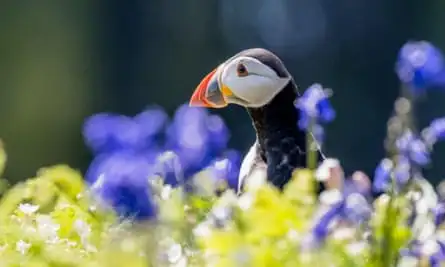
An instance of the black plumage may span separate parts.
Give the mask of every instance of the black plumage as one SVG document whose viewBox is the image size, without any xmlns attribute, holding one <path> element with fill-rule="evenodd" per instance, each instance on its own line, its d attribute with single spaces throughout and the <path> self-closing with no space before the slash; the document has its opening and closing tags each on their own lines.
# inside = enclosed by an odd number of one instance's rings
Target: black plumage
<svg viewBox="0 0 445 267">
<path fill-rule="evenodd" d="M 292 78 L 287 85 L 267 104 L 258 108 L 247 108 L 257 134 L 257 140 L 249 153 L 256 153 L 253 157 L 253 161 L 263 161 L 267 167 L 267 180 L 281 190 L 290 179 L 293 171 L 297 168 L 305 167 L 305 154 L 307 150 L 306 143 L 306 133 L 298 128 L 297 124 L 299 117 L 299 111 L 295 108 L 294 103 L 298 95 L 298 88 Z M 279 77 L 291 77 L 281 60 L 274 54 L 264 49 L 255 48 L 242 51 L 233 57 L 246 56 L 254 58 L 273 69 Z M 252 162 L 250 168 L 255 168 L 259 162 Z"/>
</svg>

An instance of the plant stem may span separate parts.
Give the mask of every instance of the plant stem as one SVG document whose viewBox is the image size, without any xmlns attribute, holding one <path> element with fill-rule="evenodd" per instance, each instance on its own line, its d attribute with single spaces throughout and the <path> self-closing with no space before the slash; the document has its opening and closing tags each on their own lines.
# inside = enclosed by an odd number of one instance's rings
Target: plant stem
<svg viewBox="0 0 445 267">
<path fill-rule="evenodd" d="M 386 222 L 383 227 L 383 242 L 382 247 L 383 245 L 382 253 L 383 251 L 382 260 L 382 266 L 389 267 L 393 265 L 394 261 L 393 257 L 395 253 L 392 251 L 393 247 L 393 239 L 392 234 L 394 230 L 394 219 L 390 217 L 393 213 L 393 204 L 395 196 L 395 179 L 392 179 L 392 185 L 389 194 L 390 198 L 385 213 L 385 220 Z"/>
<path fill-rule="evenodd" d="M 312 132 L 314 128 L 315 123 L 312 119 L 309 126 L 309 129 L 306 134 L 306 151 L 307 149 L 306 158 L 307 168 L 311 170 L 315 170 L 317 166 L 317 149 L 314 149 L 314 143 L 315 141 Z"/>
<path fill-rule="evenodd" d="M 389 194 L 390 199 L 385 213 L 385 220 L 386 222 L 383 227 L 383 247 L 381 261 L 382 259 L 382 266 L 393 266 L 397 261 L 397 251 L 394 251 L 394 242 L 392 232 L 393 234 L 395 226 L 393 216 L 397 207 L 394 206 L 394 202 L 399 195 L 406 193 L 407 190 L 411 183 L 411 179 L 406 186 L 401 191 L 397 190 L 396 180 L 393 173 L 391 188 Z M 401 131 L 397 133 L 396 138 L 400 137 L 406 130 L 410 130 L 415 134 L 417 130 L 414 115 L 414 107 L 415 101 L 413 94 L 406 86 L 402 86 L 401 91 L 400 105 L 396 105 L 395 109 L 396 115 L 402 123 Z M 395 155 L 392 156 L 394 165 L 393 169 L 397 169 L 397 165 L 399 164 L 399 160 L 398 155 L 400 155 L 400 151 L 395 148 Z M 416 171 L 416 166 L 411 165 L 410 170 L 411 177 L 412 179 Z"/>
<path fill-rule="evenodd" d="M 403 97 L 408 100 L 409 104 L 409 108 L 406 113 L 405 116 L 405 126 L 412 131 L 415 132 L 417 131 L 415 117 L 414 118 L 415 110 L 415 98 L 412 92 L 412 89 L 405 87 L 407 86 L 402 86 L 401 91 L 402 97 Z"/>
</svg>

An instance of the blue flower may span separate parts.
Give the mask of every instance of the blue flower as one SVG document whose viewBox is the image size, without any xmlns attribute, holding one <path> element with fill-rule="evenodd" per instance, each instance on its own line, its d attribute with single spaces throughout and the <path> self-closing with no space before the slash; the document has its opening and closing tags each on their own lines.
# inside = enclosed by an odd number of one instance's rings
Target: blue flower
<svg viewBox="0 0 445 267">
<path fill-rule="evenodd" d="M 153 174 L 161 177 L 164 179 L 164 183 L 172 186 L 183 185 L 185 180 L 184 178 L 183 169 L 181 165 L 179 157 L 172 151 L 165 151 L 167 152 L 160 153 L 157 157 L 154 163 L 153 168 Z"/>
<path fill-rule="evenodd" d="M 376 169 L 375 168 L 373 183 L 373 190 L 376 192 L 382 192 L 386 190 L 391 183 L 391 174 L 393 167 L 393 163 L 390 159 L 386 158 L 382 160 L 381 160 Z"/>
<path fill-rule="evenodd" d="M 355 193 L 360 194 L 367 198 L 371 196 L 371 183 L 368 176 L 362 172 L 358 171 L 353 174 L 351 178 L 344 181 L 343 188 L 343 195 L 347 196 Z"/>
<path fill-rule="evenodd" d="M 431 267 L 439 267 L 443 266 L 442 264 L 445 260 L 445 244 L 441 241 L 437 241 L 439 248 L 435 253 L 430 256 L 430 263 Z"/>
<path fill-rule="evenodd" d="M 215 115 L 209 115 L 206 109 L 190 107 L 187 105 L 182 105 L 175 114 L 173 122 L 168 128 L 167 133 L 167 148 L 176 152 L 180 159 L 184 172 L 186 178 L 208 166 L 214 159 L 222 154 L 227 145 L 229 136 L 227 128 L 221 118 Z"/>
<path fill-rule="evenodd" d="M 312 122 L 316 124 L 323 123 L 327 123 L 332 121 L 335 117 L 335 112 L 330 103 L 328 94 L 327 93 L 320 84 L 314 84 L 308 88 L 300 98 L 296 101 L 295 106 L 300 112 L 300 118 L 298 122 L 299 128 L 306 131 Z"/>
<path fill-rule="evenodd" d="M 391 186 L 392 182 L 392 176 L 395 180 L 395 185 L 397 189 L 399 189 L 406 185 L 409 180 L 411 176 L 410 172 L 411 168 L 410 161 L 406 158 L 400 155 L 397 159 L 397 163 L 394 167 L 394 163 L 390 159 L 386 158 L 381 161 L 375 170 L 373 184 L 373 188 L 374 192 L 385 192 Z"/>
<path fill-rule="evenodd" d="M 210 168 L 213 173 L 214 178 L 226 181 L 229 188 L 236 190 L 238 186 L 238 178 L 241 161 L 241 156 L 239 152 L 234 150 L 228 150 L 223 157 L 213 162 L 210 166 Z"/>
<path fill-rule="evenodd" d="M 411 161 L 421 166 L 427 165 L 430 161 L 430 154 L 429 150 L 427 146 L 423 140 L 416 136 L 410 131 L 406 131 L 396 142 L 396 146 L 399 151 L 399 153 Z"/>
<path fill-rule="evenodd" d="M 395 168 L 394 169 L 394 176 L 396 181 L 396 185 L 400 188 L 407 184 L 411 176 L 410 169 L 411 169 L 411 165 L 409 160 L 405 157 L 398 157 L 398 160 Z"/>
<path fill-rule="evenodd" d="M 414 93 L 422 92 L 426 88 L 432 86 L 440 86 L 445 85 L 445 68 L 443 56 L 440 50 L 432 45 L 431 43 L 424 41 L 413 41 L 407 43 L 401 48 L 396 65 L 396 71 L 400 80 L 411 87 Z"/>
<path fill-rule="evenodd" d="M 402 249 L 400 253 L 402 257 L 403 256 L 407 256 L 414 257 L 420 259 L 426 256 L 428 260 L 429 258 L 429 263 L 431 267 L 438 267 L 442 266 L 441 263 L 443 263 L 445 259 L 445 245 L 442 241 L 438 240 L 429 240 L 422 242 L 415 240 L 409 244 L 408 248 Z"/>
<path fill-rule="evenodd" d="M 148 219 L 153 218 L 156 214 L 156 207 L 151 198 L 150 188 L 148 180 L 152 172 L 153 167 L 145 157 L 132 152 L 121 152 L 123 153 L 105 154 L 95 158 L 88 171 L 87 176 L 97 178 L 91 186 L 92 192 L 106 203 L 114 208 L 117 213 L 123 217 L 133 217 L 137 219 Z"/>
<path fill-rule="evenodd" d="M 150 149 L 155 146 L 160 147 L 162 142 L 162 136 L 167 125 L 169 119 L 167 114 L 161 107 L 153 106 L 148 108 L 142 112 L 136 115 L 133 119 L 140 128 L 141 135 L 144 139 L 144 142 L 142 148 L 146 149 Z"/>
<path fill-rule="evenodd" d="M 206 122 L 206 126 L 210 137 L 208 141 L 209 141 L 209 145 L 211 146 L 213 151 L 217 151 L 215 152 L 218 153 L 226 148 L 230 137 L 228 128 L 227 127 L 221 117 L 216 115 L 211 115 L 207 117 Z"/>
<path fill-rule="evenodd" d="M 363 223 L 371 218 L 372 209 L 365 196 L 359 193 L 353 193 L 345 196 L 345 204 L 343 213 L 345 218 L 350 221 L 357 224 Z"/>
<path fill-rule="evenodd" d="M 445 139 L 445 118 L 437 118 L 432 121 L 429 126 L 425 128 L 422 132 L 422 136 L 425 141 L 429 146 L 433 146 L 436 142 L 441 141 Z"/>
<path fill-rule="evenodd" d="M 139 114 L 133 118 L 121 115 L 102 113 L 97 114 L 90 117 L 85 121 L 84 126 L 83 133 L 86 144 L 95 154 L 106 153 L 123 150 L 132 150 L 153 149 L 153 146 L 156 146 L 157 138 L 164 128 L 168 118 L 166 113 L 161 109 L 157 107 L 153 107 Z"/>
<path fill-rule="evenodd" d="M 94 192 L 124 217 L 131 216 L 138 218 L 147 218 L 155 215 L 155 208 L 151 201 L 148 179 L 154 175 L 158 175 L 164 178 L 164 183 L 174 186 L 181 185 L 186 185 L 186 179 L 198 172 L 210 166 L 215 169 L 215 179 L 226 179 L 230 187 L 236 188 L 240 162 L 239 153 L 233 150 L 226 150 L 229 137 L 229 131 L 221 118 L 216 115 L 210 115 L 205 109 L 193 108 L 183 104 L 176 112 L 173 121 L 168 125 L 168 116 L 161 108 L 154 106 L 133 117 L 103 113 L 94 115 L 87 119 L 84 125 L 84 140 L 96 156 L 86 174 L 86 179 L 95 188 Z M 227 164 L 213 164 L 214 159 L 222 157 Z"/>
<path fill-rule="evenodd" d="M 355 224 L 361 224 L 367 221 L 371 218 L 372 211 L 372 207 L 365 197 L 362 194 L 355 193 L 348 195 L 344 195 L 340 197 L 333 202 L 330 206 L 328 210 L 317 220 L 311 232 L 316 244 L 324 241 L 327 238 L 335 220 L 339 220 L 341 222 L 345 222 Z"/>
<path fill-rule="evenodd" d="M 345 205 L 345 201 L 341 200 L 334 204 L 332 206 L 326 213 L 324 213 L 315 225 L 312 230 L 312 233 L 316 240 L 321 241 L 325 240 L 329 233 L 331 223 L 337 218 L 340 216 L 343 211 Z"/>
<path fill-rule="evenodd" d="M 435 225 L 438 226 L 442 224 L 445 220 L 445 205 L 444 203 L 440 203 L 433 209 L 434 219 Z"/>
<path fill-rule="evenodd" d="M 422 244 L 421 242 L 417 240 L 414 240 L 410 242 L 411 243 L 407 246 L 408 247 L 401 250 L 400 253 L 401 256 L 410 257 L 420 258 L 422 255 L 421 250 Z"/>
<path fill-rule="evenodd" d="M 95 154 L 106 153 L 118 150 L 136 149 L 142 146 L 143 138 L 139 125 L 130 118 L 125 116 L 103 113 L 94 115 L 87 119 L 84 125 L 83 134 L 87 145 Z"/>
<path fill-rule="evenodd" d="M 327 237 L 331 229 L 331 228 L 335 229 L 334 221 L 338 221 L 340 225 L 344 223 L 356 225 L 358 224 L 362 224 L 371 218 L 372 211 L 372 207 L 364 195 L 357 193 L 353 193 L 345 195 L 334 189 L 332 190 L 323 192 L 320 196 L 320 202 L 330 205 L 328 209 L 324 214 L 319 217 L 311 231 L 313 238 L 318 243 L 324 241 Z"/>
</svg>

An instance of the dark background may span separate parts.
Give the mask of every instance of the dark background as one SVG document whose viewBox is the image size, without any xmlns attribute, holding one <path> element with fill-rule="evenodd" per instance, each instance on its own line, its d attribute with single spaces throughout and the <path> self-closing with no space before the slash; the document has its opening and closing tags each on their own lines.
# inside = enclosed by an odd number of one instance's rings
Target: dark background
<svg viewBox="0 0 445 267">
<path fill-rule="evenodd" d="M 0 136 L 6 144 L 9 160 L 6 176 L 12 180 L 19 180 L 33 175 L 39 167 L 60 163 L 67 163 L 84 171 L 91 157 L 82 140 L 81 127 L 84 119 L 95 112 L 110 111 L 133 115 L 148 105 L 156 103 L 166 108 L 171 114 L 177 106 L 188 101 L 192 91 L 203 76 L 218 64 L 242 49 L 253 47 L 266 47 L 281 56 L 301 89 L 317 81 L 334 90 L 333 102 L 339 118 L 328 127 L 327 154 L 341 159 L 348 173 L 356 169 L 362 169 L 369 173 L 384 154 L 383 143 L 386 121 L 398 92 L 398 81 L 393 69 L 398 49 L 408 40 L 429 40 L 445 51 L 445 0 L 371 0 L 198 0 L 176 1 L 170 0 L 120 1 L 116 0 L 0 1 Z M 253 141 L 254 135 L 248 116 L 241 107 L 215 111 L 224 116 L 232 133 L 231 146 L 246 151 Z M 433 92 L 420 105 L 420 124 L 425 125 L 431 118 L 445 114 L 445 92 Z M 445 174 L 445 149 L 440 147 L 434 157 L 436 165 L 428 172 L 431 180 L 439 181 Z"/>
</svg>

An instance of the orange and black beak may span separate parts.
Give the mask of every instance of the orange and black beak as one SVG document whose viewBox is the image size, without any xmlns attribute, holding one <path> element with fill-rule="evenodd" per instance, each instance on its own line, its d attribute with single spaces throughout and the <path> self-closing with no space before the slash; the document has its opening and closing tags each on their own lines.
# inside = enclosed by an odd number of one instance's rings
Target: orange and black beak
<svg viewBox="0 0 445 267">
<path fill-rule="evenodd" d="M 218 67 L 204 77 L 195 90 L 190 100 L 189 105 L 195 107 L 221 108 L 228 106 L 227 98 L 231 95 L 230 90 L 223 85 L 221 89 L 218 79 L 219 74 Z"/>
</svg>

